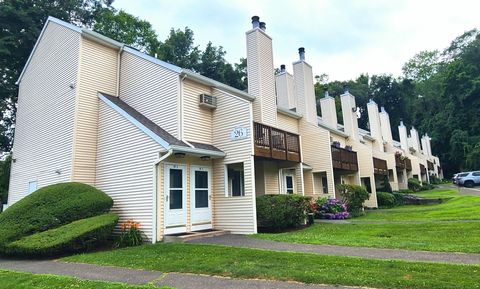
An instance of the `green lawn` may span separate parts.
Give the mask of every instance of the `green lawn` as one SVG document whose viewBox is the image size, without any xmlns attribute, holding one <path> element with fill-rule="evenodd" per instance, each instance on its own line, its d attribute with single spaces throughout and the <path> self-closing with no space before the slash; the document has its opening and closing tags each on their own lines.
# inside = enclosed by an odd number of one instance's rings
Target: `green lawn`
<svg viewBox="0 0 480 289">
<path fill-rule="evenodd" d="M 169 272 L 181 272 L 198 273 L 243 278 L 254 278 L 297 281 L 301 282 L 375 287 L 380 288 L 480 288 L 480 266 L 444 264 L 364 259 L 349 257 L 325 256 L 311 254 L 283 252 L 209 245 L 179 244 L 161 244 L 151 245 L 66 257 L 63 261 L 79 262 Z"/>
<path fill-rule="evenodd" d="M 469 196 L 459 195 L 457 191 L 453 190 L 436 190 L 416 194 L 420 196 L 432 198 L 447 197 L 453 198 L 444 203 L 435 205 L 418 205 L 400 206 L 395 208 L 375 210 L 368 211 L 367 215 L 352 220 L 365 221 L 389 221 L 393 222 L 412 221 L 431 221 L 454 220 L 480 220 L 480 197 L 476 196 Z"/>
<path fill-rule="evenodd" d="M 402 206 L 390 209 L 384 209 L 368 211 L 366 216 L 351 219 L 352 224 L 317 224 L 304 230 L 277 234 L 258 234 L 252 237 L 263 239 L 288 242 L 315 244 L 324 244 L 367 247 L 395 248 L 436 251 L 457 252 L 480 253 L 480 197 L 459 195 L 455 190 L 448 190 L 444 189 L 418 193 L 419 196 L 433 198 L 452 198 L 444 203 L 436 205 L 408 206 Z M 366 224 L 361 222 L 372 222 L 372 224 Z"/>
<path fill-rule="evenodd" d="M 82 280 L 70 277 L 50 275 L 44 275 L 3 270 L 0 270 L 0 289 L 30 289 L 34 288 L 49 289 L 112 289 L 157 289 L 161 288 L 153 285 L 128 285 L 120 283 L 93 281 Z M 168 289 L 168 287 L 161 287 L 164 289 Z"/>
<path fill-rule="evenodd" d="M 407 224 L 316 224 L 304 230 L 286 233 L 274 234 L 258 234 L 254 236 L 255 238 L 286 242 L 313 244 L 322 244 L 367 247 L 392 248 L 433 251 L 457 252 L 480 253 L 480 222 L 467 223 L 463 222 L 449 222 L 440 224 L 436 223 Z"/>
</svg>

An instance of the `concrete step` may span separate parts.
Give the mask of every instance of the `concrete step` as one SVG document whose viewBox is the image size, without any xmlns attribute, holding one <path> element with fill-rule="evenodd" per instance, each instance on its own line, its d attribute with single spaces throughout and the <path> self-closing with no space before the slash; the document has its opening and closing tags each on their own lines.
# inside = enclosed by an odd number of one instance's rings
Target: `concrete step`
<svg viewBox="0 0 480 289">
<path fill-rule="evenodd" d="M 210 231 L 205 231 L 191 232 L 179 234 L 167 235 L 165 235 L 163 241 L 167 243 L 175 243 L 173 242 L 181 243 L 193 240 L 202 238 L 218 236 L 230 234 L 230 232 L 229 231 L 217 230 L 208 230 Z"/>
</svg>

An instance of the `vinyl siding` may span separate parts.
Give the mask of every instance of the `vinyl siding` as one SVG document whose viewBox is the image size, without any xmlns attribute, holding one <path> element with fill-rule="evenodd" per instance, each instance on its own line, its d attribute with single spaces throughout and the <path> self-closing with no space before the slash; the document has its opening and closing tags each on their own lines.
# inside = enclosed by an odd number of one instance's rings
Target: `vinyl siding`
<svg viewBox="0 0 480 289">
<path fill-rule="evenodd" d="M 91 185 L 95 184 L 95 175 L 97 150 L 98 118 L 99 113 L 98 102 L 98 92 L 101 92 L 113 95 L 116 93 L 117 61 L 117 51 L 82 37 L 81 45 L 80 66 L 78 81 L 75 118 L 75 131 L 74 148 L 72 170 L 72 180 L 74 181 L 86 183 Z"/>
<path fill-rule="evenodd" d="M 120 77 L 120 98 L 129 105 L 141 113 L 149 119 L 177 138 L 180 138 L 180 116 L 179 112 L 180 92 L 180 83 L 179 74 L 159 65 L 139 57 L 128 52 L 123 52 L 122 59 Z"/>
<path fill-rule="evenodd" d="M 305 120 L 315 125 L 317 124 L 317 119 L 316 100 L 314 90 L 312 68 L 308 63 L 301 61 L 293 64 L 295 87 L 297 99 L 297 112 L 301 113 Z"/>
<path fill-rule="evenodd" d="M 276 127 L 277 121 L 275 85 L 273 61 L 272 39 L 266 34 L 259 29 L 255 29 L 247 32 L 247 56 L 248 92 L 256 97 L 253 103 L 253 120 Z"/>
<path fill-rule="evenodd" d="M 311 170 L 304 170 L 303 174 L 304 182 L 304 191 L 305 189 L 304 195 L 307 196 L 313 196 L 314 192 L 313 178 L 313 174 Z"/>
<path fill-rule="evenodd" d="M 328 189 L 330 197 L 334 197 L 334 182 L 332 162 L 331 158 L 330 139 L 330 132 L 300 119 L 300 129 L 302 152 L 302 158 L 304 163 L 312 167 L 312 173 L 319 172 L 326 172 L 326 175 L 328 183 Z"/>
<path fill-rule="evenodd" d="M 80 34 L 53 22 L 49 22 L 19 85 L 18 106 L 13 149 L 13 157 L 16 161 L 12 163 L 8 204 L 11 205 L 26 195 L 29 181 L 38 181 L 38 188 L 55 183 L 70 181 L 71 176 L 71 158 L 73 141 L 75 98 L 75 89 L 70 88 L 70 84 L 75 84 L 77 77 L 79 54 Z"/>
<path fill-rule="evenodd" d="M 360 178 L 370 178 L 371 189 L 372 191 L 369 199 L 364 203 L 368 207 L 377 207 L 376 193 L 374 172 L 373 159 L 373 153 L 371 147 L 357 142 L 351 144 L 354 151 L 356 151 L 357 155 L 359 171 Z"/>
<path fill-rule="evenodd" d="M 187 231 L 191 231 L 192 227 L 191 216 L 191 198 L 192 194 L 191 185 L 191 166 L 204 166 L 213 169 L 212 165 L 213 161 L 203 161 L 197 157 L 190 157 L 180 158 L 173 156 L 171 156 L 158 165 L 157 172 L 157 240 L 163 240 L 165 229 L 164 217 L 165 213 L 165 196 L 164 191 L 165 187 L 164 178 L 166 164 L 177 164 L 185 166 L 186 180 L 186 227 Z M 213 170 L 211 170 L 212 177 L 215 173 Z M 211 189 L 213 194 L 213 183 Z M 213 213 L 213 202 L 211 202 Z M 213 217 L 212 222 L 213 224 Z"/>
<path fill-rule="evenodd" d="M 109 195 L 115 201 L 112 211 L 120 216 L 120 222 L 130 219 L 140 222 L 142 231 L 151 239 L 152 238 L 153 218 L 154 171 L 154 164 L 162 147 L 125 118 L 100 100 L 100 110 L 98 136 L 97 161 L 96 169 L 97 175 L 95 186 Z"/>
<path fill-rule="evenodd" d="M 211 95 L 212 93 L 211 89 L 207 86 L 199 84 L 187 79 L 183 80 L 183 112 L 184 126 L 183 124 L 184 131 L 183 133 L 184 137 L 187 141 L 191 141 L 212 144 L 212 110 L 200 107 L 199 104 L 199 96 L 201 93 Z"/>
<path fill-rule="evenodd" d="M 298 125 L 299 121 L 297 119 L 278 113 L 277 116 L 278 123 L 278 127 L 284 130 L 297 134 L 299 133 L 299 129 Z"/>
<path fill-rule="evenodd" d="M 275 77 L 276 88 L 277 102 L 278 106 L 287 109 L 296 108 L 297 105 L 296 101 L 296 97 L 294 87 L 294 79 L 292 75 L 288 73 L 282 73 Z"/>
<path fill-rule="evenodd" d="M 213 95 L 218 97 L 217 102 L 217 108 L 213 113 L 212 118 L 213 122 L 213 145 L 225 152 L 227 156 L 223 159 L 217 159 L 213 161 L 213 198 L 214 202 L 213 209 L 214 228 L 218 229 L 229 230 L 234 233 L 256 233 L 256 227 L 255 200 L 254 185 L 254 170 L 252 140 L 251 103 L 241 99 L 232 96 L 219 90 L 214 90 Z M 244 162 L 245 197 L 227 197 L 225 189 L 225 165 L 229 163 Z M 235 141 L 230 140 L 230 133 L 235 126 L 240 126 L 248 128 L 249 138 Z"/>
<path fill-rule="evenodd" d="M 276 162 L 272 161 L 264 161 L 263 171 L 264 173 L 265 190 L 265 194 L 273 194 L 286 193 L 284 192 L 280 192 L 279 177 L 279 169 Z"/>
</svg>

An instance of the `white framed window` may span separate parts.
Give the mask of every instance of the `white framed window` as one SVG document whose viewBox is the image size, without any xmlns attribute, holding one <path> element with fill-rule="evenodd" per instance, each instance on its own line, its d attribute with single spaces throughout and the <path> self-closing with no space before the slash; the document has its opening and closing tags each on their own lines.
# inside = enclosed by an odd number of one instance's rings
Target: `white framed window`
<svg viewBox="0 0 480 289">
<path fill-rule="evenodd" d="M 36 181 L 30 181 L 28 184 L 28 189 L 27 194 L 29 195 L 35 191 L 37 190 L 38 186 L 38 182 Z"/>
<path fill-rule="evenodd" d="M 226 192 L 226 196 L 231 197 L 238 197 L 245 196 L 244 170 L 244 163 L 234 163 L 232 164 L 227 164 L 225 167 L 225 175 L 226 177 L 225 182 Z"/>
</svg>

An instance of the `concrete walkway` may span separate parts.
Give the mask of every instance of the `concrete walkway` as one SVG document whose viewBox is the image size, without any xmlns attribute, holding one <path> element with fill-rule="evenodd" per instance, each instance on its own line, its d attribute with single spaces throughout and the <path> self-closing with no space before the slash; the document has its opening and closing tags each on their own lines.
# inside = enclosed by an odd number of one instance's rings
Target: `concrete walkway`
<svg viewBox="0 0 480 289">
<path fill-rule="evenodd" d="M 480 264 L 480 254 L 451 253 L 420 251 L 397 249 L 384 249 L 361 247 L 353 247 L 329 245 L 314 245 L 280 242 L 257 239 L 242 235 L 225 235 L 222 236 L 193 240 L 189 243 L 224 245 L 237 247 L 254 248 L 278 251 L 287 251 L 294 252 L 311 253 L 323 255 L 328 255 L 357 257 L 373 259 L 392 259 L 421 262 L 435 262 L 459 264 Z"/>
<path fill-rule="evenodd" d="M 2 269 L 40 274 L 47 274 L 69 276 L 87 280 L 117 282 L 139 285 L 148 283 L 160 286 L 168 286 L 180 289 L 228 289 L 232 288 L 245 289 L 360 289 L 360 287 L 347 287 L 326 285 L 308 284 L 281 281 L 251 280 L 235 279 L 203 275 L 180 273 L 164 273 L 156 271 L 149 271 L 106 266 L 72 263 L 67 263 L 55 261 L 23 260 L 0 259 L 0 269 Z"/>
</svg>

